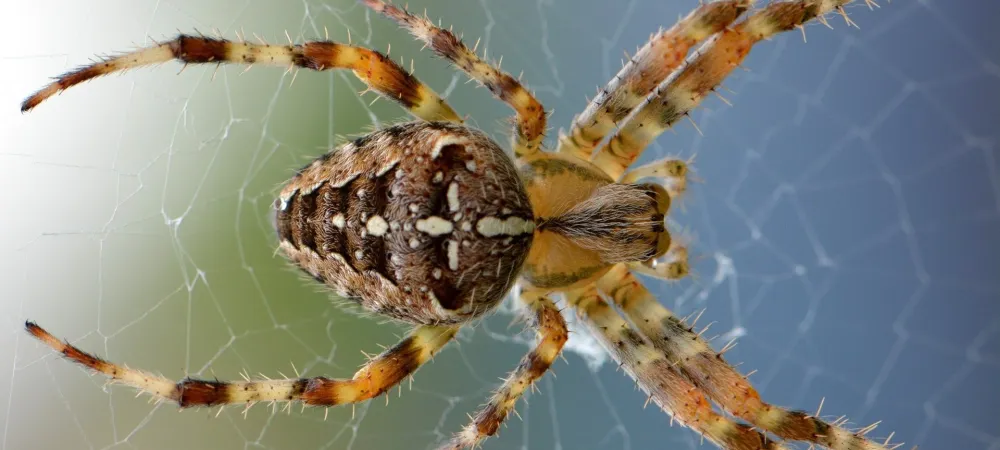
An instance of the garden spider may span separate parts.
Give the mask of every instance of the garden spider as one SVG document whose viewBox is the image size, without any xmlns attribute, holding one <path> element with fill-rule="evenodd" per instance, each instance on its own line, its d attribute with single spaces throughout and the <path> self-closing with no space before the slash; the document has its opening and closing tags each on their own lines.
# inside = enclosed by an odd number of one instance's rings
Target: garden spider
<svg viewBox="0 0 1000 450">
<path fill-rule="evenodd" d="M 463 431 L 454 435 L 442 448 L 472 448 L 496 433 L 520 396 L 548 370 L 568 339 L 567 324 L 549 296 L 562 293 L 569 308 L 657 406 L 719 447 L 728 450 L 784 449 L 784 441 L 800 441 L 835 450 L 881 450 L 898 447 L 865 438 L 874 426 L 849 432 L 840 420 L 829 424 L 817 416 L 766 404 L 751 384 L 722 358 L 728 346 L 717 353 L 692 327 L 660 304 L 634 274 L 675 281 L 689 273 L 686 247 L 671 238 L 663 223 L 672 197 L 684 191 L 688 167 L 685 161 L 668 158 L 628 171 L 629 166 L 658 135 L 684 117 L 742 61 L 755 43 L 837 11 L 853 0 L 792 0 L 773 3 L 749 13 L 753 0 L 721 0 L 702 4 L 671 28 L 654 35 L 559 137 L 557 152 L 541 151 L 547 117 L 543 106 L 518 80 L 480 59 L 452 33 L 380 0 L 361 0 L 368 7 L 392 19 L 516 111 L 512 141 L 515 162 L 485 134 L 467 126 L 442 98 L 384 55 L 370 49 L 326 41 L 278 46 L 187 35 L 71 71 L 25 100 L 21 111 L 28 111 L 55 93 L 98 76 L 176 59 L 184 63 L 265 64 L 318 70 L 348 68 L 372 89 L 397 102 L 421 120 L 374 131 L 316 159 L 290 179 L 275 202 L 275 221 L 281 249 L 301 269 L 366 309 L 416 326 L 404 340 L 372 359 L 350 379 L 308 378 L 223 381 L 186 378 L 178 382 L 100 359 L 58 339 L 31 321 L 25 325 L 33 336 L 67 358 L 157 398 L 186 407 L 297 401 L 307 405 L 330 406 L 361 402 L 383 394 L 409 376 L 454 338 L 460 327 L 494 310 L 516 283 L 518 302 L 541 338 Z M 688 51 L 704 40 L 710 40 L 686 62 Z"/>
</svg>

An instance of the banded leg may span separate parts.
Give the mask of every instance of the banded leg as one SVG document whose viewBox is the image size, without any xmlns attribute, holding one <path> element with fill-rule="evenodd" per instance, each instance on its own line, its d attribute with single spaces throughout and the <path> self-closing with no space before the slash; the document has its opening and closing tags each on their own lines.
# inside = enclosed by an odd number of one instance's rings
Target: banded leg
<svg viewBox="0 0 1000 450">
<path fill-rule="evenodd" d="M 640 180 L 646 178 L 656 178 L 665 180 L 665 187 L 668 193 L 672 198 L 682 196 L 687 190 L 688 179 L 694 157 L 693 156 L 687 160 L 680 159 L 675 157 L 667 157 L 633 169 L 625 173 L 622 179 L 621 183 L 636 183 Z"/>
<path fill-rule="evenodd" d="M 687 247 L 676 240 L 672 240 L 666 252 L 660 257 L 644 261 L 628 263 L 630 269 L 638 273 L 670 281 L 675 281 L 687 277 L 691 272 Z"/>
<path fill-rule="evenodd" d="M 685 66 L 677 76 L 662 84 L 637 108 L 636 113 L 627 119 L 620 129 L 594 156 L 593 161 L 614 179 L 618 179 L 624 172 L 640 155 L 650 142 L 699 105 L 703 98 L 717 87 L 745 58 L 754 44 L 782 32 L 800 27 L 809 21 L 835 10 L 843 11 L 842 7 L 854 0 L 790 0 L 770 4 L 730 29 L 721 31 L 713 41 L 701 49 L 699 55 Z"/>
<path fill-rule="evenodd" d="M 560 312 L 548 297 L 532 292 L 522 292 L 519 299 L 525 307 L 530 323 L 537 330 L 539 340 L 534 349 L 523 358 L 517 368 L 509 375 L 483 408 L 474 416 L 471 423 L 439 449 L 451 449 L 474 448 L 487 438 L 496 434 L 501 425 L 525 391 L 544 375 L 560 352 L 568 338 L 568 333 L 565 322 Z"/>
<path fill-rule="evenodd" d="M 366 6 L 396 22 L 440 56 L 447 59 L 473 79 L 485 86 L 499 99 L 512 107 L 516 112 L 515 127 L 512 146 L 517 157 L 533 154 L 539 150 L 545 132 L 547 116 L 542 105 L 519 81 L 510 75 L 480 59 L 473 50 L 468 49 L 461 40 L 448 30 L 435 26 L 428 18 L 414 16 L 405 10 L 379 0 L 361 0 Z"/>
<path fill-rule="evenodd" d="M 456 326 L 419 326 L 398 344 L 372 359 L 350 379 L 331 379 L 322 377 L 275 380 L 220 381 L 186 378 L 178 382 L 156 375 L 113 363 L 89 354 L 70 344 L 59 340 L 36 324 L 27 321 L 26 329 L 33 336 L 68 359 L 109 377 L 111 381 L 131 386 L 158 399 L 175 402 L 182 408 L 198 406 L 216 406 L 234 404 L 254 404 L 258 402 L 291 402 L 296 401 L 315 406 L 332 406 L 365 401 L 388 391 L 414 372 L 447 344 L 459 330 Z"/>
<path fill-rule="evenodd" d="M 634 331 L 599 295 L 595 286 L 591 286 L 582 290 L 567 294 L 567 300 L 576 310 L 577 315 L 603 347 L 623 368 L 645 393 L 649 394 L 649 400 L 657 405 L 674 420 L 690 428 L 724 450 L 785 450 L 784 446 L 747 426 L 736 422 L 714 411 L 711 404 L 699 389 L 674 370 L 670 362 L 664 355 L 645 342 L 642 336 Z"/>
<path fill-rule="evenodd" d="M 584 111 L 575 118 L 568 134 L 560 133 L 559 150 L 589 161 L 595 148 L 637 105 L 681 64 L 691 47 L 728 26 L 752 5 L 752 0 L 724 0 L 701 5 L 669 29 L 655 34 L 647 42 L 610 81 L 590 103 Z"/>
<path fill-rule="evenodd" d="M 429 121 L 461 121 L 455 111 L 431 89 L 386 56 L 374 50 L 326 41 L 315 41 L 297 45 L 269 45 L 182 34 L 173 40 L 110 58 L 67 72 L 23 101 L 21 111 L 26 112 L 53 95 L 78 84 L 100 76 L 175 60 L 188 64 L 213 63 L 260 64 L 292 68 L 297 67 L 321 71 L 329 69 L 351 69 L 357 77 L 383 96 L 400 104 L 416 117 Z"/>
<path fill-rule="evenodd" d="M 627 317 L 652 344 L 684 376 L 705 393 L 707 397 L 731 414 L 782 439 L 807 442 L 833 450 L 887 450 L 889 443 L 879 444 L 866 439 L 861 432 L 852 432 L 801 411 L 793 411 L 764 402 L 750 382 L 725 361 L 722 352 L 717 352 L 691 327 L 660 304 L 657 300 L 623 264 L 619 264 L 608 272 L 598 283 L 599 289 L 611 297 Z"/>
</svg>

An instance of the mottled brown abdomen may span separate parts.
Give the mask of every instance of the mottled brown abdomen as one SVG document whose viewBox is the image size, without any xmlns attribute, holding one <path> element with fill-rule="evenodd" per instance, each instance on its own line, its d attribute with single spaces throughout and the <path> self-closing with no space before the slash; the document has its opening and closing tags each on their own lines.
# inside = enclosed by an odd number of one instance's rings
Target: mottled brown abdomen
<svg viewBox="0 0 1000 450">
<path fill-rule="evenodd" d="M 415 122 L 397 125 L 371 133 L 318 158 L 290 180 L 276 202 L 276 225 L 281 245 L 289 259 L 318 280 L 334 288 L 339 295 L 355 300 L 368 310 L 413 323 L 458 323 L 481 315 L 496 306 L 513 283 L 529 249 L 535 225 L 529 200 L 510 158 L 484 133 L 455 124 L 436 122 Z"/>
</svg>

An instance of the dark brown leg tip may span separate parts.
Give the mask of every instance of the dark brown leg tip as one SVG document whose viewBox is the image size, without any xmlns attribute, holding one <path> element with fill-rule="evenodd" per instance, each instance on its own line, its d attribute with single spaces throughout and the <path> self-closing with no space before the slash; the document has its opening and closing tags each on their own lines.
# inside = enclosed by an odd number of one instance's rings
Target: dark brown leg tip
<svg viewBox="0 0 1000 450">
<path fill-rule="evenodd" d="M 37 106 L 40 101 L 33 96 L 28 98 L 23 101 L 20 107 L 20 112 L 25 113 Z"/>
<path fill-rule="evenodd" d="M 36 337 L 39 337 L 40 335 L 45 334 L 45 331 L 35 323 L 29 320 L 25 321 L 25 330 Z"/>
<path fill-rule="evenodd" d="M 25 322 L 25 328 L 27 332 L 40 341 L 58 351 L 65 345 L 62 343 L 47 331 L 36 324 L 35 322 L 29 320 Z"/>
</svg>

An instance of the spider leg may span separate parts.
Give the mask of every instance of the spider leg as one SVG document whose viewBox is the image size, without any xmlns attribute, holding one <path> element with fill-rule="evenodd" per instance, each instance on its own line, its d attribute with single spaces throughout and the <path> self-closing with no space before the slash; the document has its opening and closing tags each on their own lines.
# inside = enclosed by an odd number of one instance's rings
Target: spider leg
<svg viewBox="0 0 1000 450">
<path fill-rule="evenodd" d="M 636 183 L 640 180 L 646 178 L 656 178 L 665 180 L 664 186 L 671 198 L 676 198 L 681 196 L 687 191 L 688 177 L 691 171 L 690 164 L 694 157 L 687 160 L 674 157 L 667 157 L 636 168 L 632 169 L 625 173 L 621 181 L 623 183 Z"/>
<path fill-rule="evenodd" d="M 790 0 L 770 4 L 730 29 L 723 30 L 709 43 L 699 50 L 699 54 L 676 74 L 660 84 L 622 125 L 618 132 L 610 138 L 591 160 L 615 179 L 620 178 L 627 168 L 655 138 L 697 107 L 705 96 L 716 89 L 731 72 L 742 63 L 754 44 L 782 32 L 800 27 L 814 18 L 821 18 L 830 11 L 838 10 L 854 0 Z"/>
<path fill-rule="evenodd" d="M 675 240 L 669 243 L 668 251 L 656 258 L 644 261 L 627 263 L 632 271 L 653 277 L 670 281 L 675 281 L 684 278 L 690 274 L 689 254 L 687 247 Z"/>
<path fill-rule="evenodd" d="M 507 73 L 480 59 L 473 50 L 468 49 L 461 40 L 448 30 L 435 26 L 428 18 L 414 16 L 405 10 L 379 0 L 360 0 L 364 5 L 396 22 L 440 56 L 447 59 L 473 79 L 484 85 L 499 99 L 507 103 L 516 111 L 515 128 L 512 145 L 516 156 L 527 156 L 539 151 L 546 127 L 546 114 L 542 105 L 519 81 Z"/>
<path fill-rule="evenodd" d="M 136 68 L 177 60 L 185 64 L 212 63 L 260 64 L 287 67 L 297 67 L 315 70 L 340 69 L 351 69 L 357 77 L 383 96 L 400 104 L 416 117 L 429 121 L 461 121 L 455 111 L 431 89 L 386 56 L 374 50 L 326 41 L 312 41 L 297 45 L 269 45 L 182 34 L 172 40 L 83 66 L 59 76 L 52 82 L 23 101 L 21 111 L 26 112 L 53 95 L 71 87 L 97 77 Z"/>
<path fill-rule="evenodd" d="M 671 416 L 671 422 L 675 421 L 690 428 L 724 450 L 787 450 L 785 446 L 743 424 L 734 421 L 716 412 L 700 390 L 676 371 L 671 362 L 662 353 L 646 343 L 642 336 L 631 328 L 625 321 L 599 294 L 595 284 L 581 290 L 567 293 L 567 302 L 576 309 L 576 314 L 602 346 L 649 397 L 649 401 L 654 403 Z"/>
<path fill-rule="evenodd" d="M 582 113 L 575 118 L 568 133 L 560 133 L 558 150 L 588 161 L 596 147 L 615 127 L 618 122 L 622 120 L 683 62 L 690 48 L 730 25 L 751 6 L 752 0 L 723 0 L 701 5 L 669 29 L 654 34 L 644 46 L 635 53 L 625 65 L 596 96 Z"/>
<path fill-rule="evenodd" d="M 159 399 L 175 402 L 182 408 L 197 406 L 215 406 L 233 404 L 253 404 L 259 402 L 299 401 L 309 405 L 332 406 L 365 401 L 386 392 L 412 374 L 450 341 L 459 329 L 454 326 L 419 326 L 398 344 L 373 358 L 350 379 L 332 379 L 321 377 L 290 379 L 266 379 L 239 381 L 224 381 L 187 378 L 177 382 L 167 378 L 113 363 L 87 353 L 68 343 L 61 341 L 34 323 L 26 322 L 26 329 L 34 337 L 68 359 L 109 377 L 112 381 L 130 386 Z"/>
<path fill-rule="evenodd" d="M 764 402 L 750 382 L 723 358 L 723 352 L 716 352 L 700 334 L 662 305 L 622 263 L 610 270 L 598 283 L 599 289 L 610 296 L 624 314 L 652 344 L 655 349 L 669 360 L 671 365 L 702 391 L 710 399 L 731 414 L 782 439 L 807 442 L 833 450 L 888 450 L 889 446 L 867 440 L 861 432 L 852 432 L 801 411 L 793 411 Z"/>
<path fill-rule="evenodd" d="M 524 304 L 531 326 L 537 329 L 539 340 L 534 349 L 523 358 L 517 367 L 494 393 L 485 406 L 474 416 L 471 423 L 439 449 L 451 449 L 474 448 L 487 438 L 496 434 L 499 427 L 513 409 L 518 399 L 539 379 L 544 375 L 560 352 L 568 337 L 568 332 L 563 317 L 551 300 L 536 292 L 523 291 L 518 300 Z"/>
</svg>

